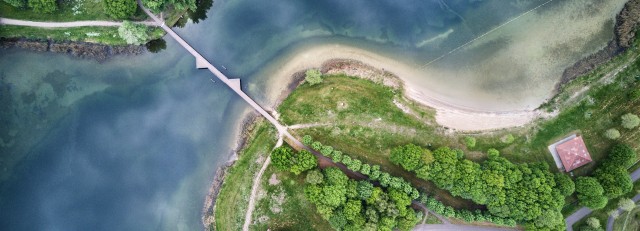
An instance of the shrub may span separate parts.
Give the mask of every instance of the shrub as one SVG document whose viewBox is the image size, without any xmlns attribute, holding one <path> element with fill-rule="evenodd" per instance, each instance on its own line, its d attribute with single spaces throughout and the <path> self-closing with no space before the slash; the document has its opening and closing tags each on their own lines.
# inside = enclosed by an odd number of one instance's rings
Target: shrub
<svg viewBox="0 0 640 231">
<path fill-rule="evenodd" d="M 615 166 L 621 166 L 625 168 L 629 168 L 633 165 L 637 158 L 637 154 L 629 145 L 623 144 L 616 144 L 611 150 L 606 158 L 606 163 Z"/>
<path fill-rule="evenodd" d="M 365 163 L 364 165 L 363 163 L 360 169 L 360 173 L 364 174 L 365 175 L 369 175 L 370 173 L 371 167 L 370 165 Z"/>
<path fill-rule="evenodd" d="M 640 125 L 640 119 L 637 115 L 630 113 L 624 114 L 626 115 L 621 116 L 622 123 L 621 123 L 623 127 L 628 129 L 632 129 Z"/>
<path fill-rule="evenodd" d="M 320 71 L 316 69 L 310 69 L 306 71 L 305 80 L 307 82 L 312 86 L 317 84 L 322 83 L 322 75 Z"/>
<path fill-rule="evenodd" d="M 324 176 L 323 176 L 321 172 L 317 170 L 313 170 L 309 172 L 308 172 L 306 177 L 305 180 L 307 183 L 317 185 L 317 184 L 321 184 L 323 181 Z"/>
<path fill-rule="evenodd" d="M 476 139 L 473 137 L 472 137 L 466 136 L 468 137 L 464 137 L 464 142 L 467 148 L 471 148 L 475 147 L 476 143 Z"/>
<path fill-rule="evenodd" d="M 515 141 L 515 137 L 511 134 L 506 134 L 508 135 L 503 136 L 501 139 L 502 142 L 506 144 L 510 144 Z"/>
<path fill-rule="evenodd" d="M 140 24 L 135 24 L 129 21 L 124 21 L 122 25 L 118 28 L 118 32 L 120 37 L 128 43 L 126 44 L 140 45 L 146 42 L 148 38 L 147 31 L 147 26 Z"/>
<path fill-rule="evenodd" d="M 595 228 L 596 228 L 596 229 L 601 227 L 600 221 L 597 218 L 593 217 L 589 217 L 586 221 L 586 222 L 590 227 Z"/>
<path fill-rule="evenodd" d="M 618 139 L 620 137 L 620 133 L 617 129 L 613 128 L 606 130 L 604 134 L 605 137 L 612 140 Z"/>
<path fill-rule="evenodd" d="M 24 0 L 3 0 L 8 3 L 14 7 L 19 8 L 24 8 L 26 4 L 26 1 Z"/>
<path fill-rule="evenodd" d="M 629 94 L 629 98 L 634 101 L 640 99 L 640 89 L 636 89 L 632 90 Z"/>
</svg>

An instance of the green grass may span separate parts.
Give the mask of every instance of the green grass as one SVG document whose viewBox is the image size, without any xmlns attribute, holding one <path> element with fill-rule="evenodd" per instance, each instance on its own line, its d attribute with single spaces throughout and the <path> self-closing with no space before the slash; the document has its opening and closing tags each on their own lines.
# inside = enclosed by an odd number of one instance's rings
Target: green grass
<svg viewBox="0 0 640 231">
<path fill-rule="evenodd" d="M 239 153 L 239 158 L 228 171 L 221 188 L 216 203 L 215 215 L 216 219 L 216 230 L 241 230 L 243 225 L 247 206 L 251 191 L 252 183 L 254 175 L 258 172 L 263 163 L 256 163 L 256 160 L 261 157 L 265 158 L 270 152 L 275 145 L 276 139 L 276 131 L 272 126 L 265 122 L 257 122 L 251 134 L 245 147 Z"/>
<path fill-rule="evenodd" d="M 441 221 L 435 216 L 431 214 L 427 215 L 426 214 L 425 223 L 428 224 L 442 224 L 442 221 Z"/>
<path fill-rule="evenodd" d="M 126 45 L 126 43 L 118 34 L 118 27 L 83 27 L 61 28 L 44 28 L 4 25 L 0 27 L 0 37 L 9 38 L 24 38 L 34 40 L 42 40 L 51 39 L 55 41 L 63 41 L 86 42 L 97 43 L 111 45 Z M 164 34 L 163 29 L 148 26 L 149 40 L 161 38 Z"/>
<path fill-rule="evenodd" d="M 0 0 L 0 16 L 7 18 L 35 21 L 47 21 L 62 22 L 88 20 L 101 20 L 114 21 L 115 19 L 110 18 L 103 9 L 102 0 L 72 0 L 68 1 L 58 1 L 58 10 L 52 13 L 46 14 L 33 12 L 31 9 L 18 9 Z M 143 20 L 148 17 L 139 9 L 134 16 L 129 19 L 132 20 Z M 76 8 L 74 12 L 74 7 Z"/>
<path fill-rule="evenodd" d="M 280 171 L 270 165 L 265 172 L 262 178 L 261 185 L 262 189 L 266 192 L 264 197 L 257 202 L 252 219 L 254 222 L 250 229 L 255 230 L 333 230 L 328 222 L 321 217 L 317 212 L 314 205 L 306 200 L 304 193 L 304 181 L 305 173 L 297 176 L 292 173 Z M 274 173 L 279 183 L 271 185 L 269 180 Z"/>
<path fill-rule="evenodd" d="M 613 226 L 613 230 L 616 231 L 636 231 L 640 229 L 640 206 L 636 206 L 633 210 L 629 212 L 625 212 L 619 215 L 614 222 Z"/>
</svg>

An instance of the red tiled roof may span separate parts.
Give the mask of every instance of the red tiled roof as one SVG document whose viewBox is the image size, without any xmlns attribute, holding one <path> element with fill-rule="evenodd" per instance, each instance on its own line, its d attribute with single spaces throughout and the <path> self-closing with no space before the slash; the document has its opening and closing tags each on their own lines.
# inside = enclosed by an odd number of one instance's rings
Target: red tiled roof
<svg viewBox="0 0 640 231">
<path fill-rule="evenodd" d="M 569 172 L 592 161 L 591 157 L 581 136 L 578 136 L 574 138 L 567 141 L 556 146 L 556 150 L 561 160 L 566 172 Z"/>
</svg>

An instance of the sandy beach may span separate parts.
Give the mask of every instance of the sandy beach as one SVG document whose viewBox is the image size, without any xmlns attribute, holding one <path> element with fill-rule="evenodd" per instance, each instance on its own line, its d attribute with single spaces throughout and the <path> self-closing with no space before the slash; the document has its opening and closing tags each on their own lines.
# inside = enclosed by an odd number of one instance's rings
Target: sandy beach
<svg viewBox="0 0 640 231">
<path fill-rule="evenodd" d="M 327 61 L 335 59 L 347 59 L 356 60 L 373 67 L 382 69 L 395 75 L 401 79 L 404 86 L 406 96 L 437 111 L 436 119 L 437 123 L 445 127 L 461 131 L 478 131 L 499 129 L 524 125 L 539 117 L 541 113 L 535 110 L 491 111 L 484 111 L 463 107 L 447 102 L 447 97 L 440 95 L 429 89 L 417 89 L 411 83 L 412 77 L 421 75 L 415 68 L 395 60 L 361 49 L 338 44 L 328 44 L 315 46 L 298 51 L 265 69 L 264 73 L 271 73 L 272 77 L 267 92 L 269 93 L 267 100 L 272 103 L 283 97 L 283 92 L 287 95 L 287 85 L 282 83 L 292 82 L 292 76 L 296 73 L 311 68 L 318 68 Z"/>
</svg>

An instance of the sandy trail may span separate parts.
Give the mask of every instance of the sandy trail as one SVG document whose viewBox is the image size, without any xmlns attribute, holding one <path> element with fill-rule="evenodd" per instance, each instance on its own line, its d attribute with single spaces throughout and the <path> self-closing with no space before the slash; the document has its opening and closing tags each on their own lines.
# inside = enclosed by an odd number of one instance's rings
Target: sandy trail
<svg viewBox="0 0 640 231">
<path fill-rule="evenodd" d="M 46 22 L 30 21 L 13 19 L 5 18 L 0 18 L 0 25 L 5 25 L 28 26 L 32 27 L 55 28 L 83 27 L 86 26 L 118 26 L 122 25 L 122 22 L 110 21 L 83 21 L 61 22 Z M 137 23 L 142 24 L 150 26 L 156 26 L 157 24 L 152 21 L 146 21 L 142 22 L 134 22 Z"/>
<path fill-rule="evenodd" d="M 252 214 L 255 208 L 256 196 L 259 190 L 260 186 L 260 181 L 266 169 L 269 165 L 271 160 L 269 155 L 268 155 L 261 168 L 257 175 L 254 177 L 251 193 L 249 200 L 249 203 L 245 217 L 245 221 L 243 227 L 243 231 L 248 231 L 251 223 Z M 280 147 L 283 143 L 283 135 L 279 134 L 277 143 L 274 149 Z"/>
</svg>

